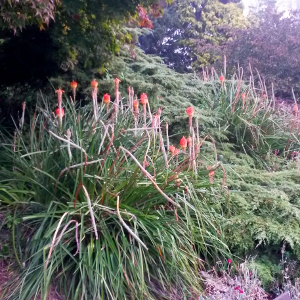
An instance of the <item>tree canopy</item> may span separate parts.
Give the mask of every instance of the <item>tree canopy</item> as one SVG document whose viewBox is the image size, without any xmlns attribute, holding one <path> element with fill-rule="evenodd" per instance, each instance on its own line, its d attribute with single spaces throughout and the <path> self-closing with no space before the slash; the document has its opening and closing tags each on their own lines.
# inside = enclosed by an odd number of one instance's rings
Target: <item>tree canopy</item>
<svg viewBox="0 0 300 300">
<path fill-rule="evenodd" d="M 273 84 L 277 96 L 284 97 L 292 97 L 292 87 L 296 94 L 300 95 L 299 75 L 299 70 L 298 66 L 300 61 L 300 38 L 299 25 L 300 15 L 299 11 L 290 12 L 288 17 L 283 17 L 284 12 L 277 12 L 274 7 L 271 1 L 269 4 L 262 9 L 256 14 L 258 22 L 253 26 L 245 30 L 237 30 L 235 33 L 235 38 L 230 41 L 223 47 L 219 49 L 219 53 L 226 53 L 228 64 L 234 73 L 238 64 L 244 68 L 245 76 L 249 78 L 251 69 L 250 65 L 255 76 L 260 73 L 267 86 L 270 94 L 272 89 L 271 85 Z"/>
<path fill-rule="evenodd" d="M 167 64 L 171 67 L 180 72 L 198 70 L 215 62 L 219 57 L 213 55 L 211 48 L 220 46 L 227 42 L 231 37 L 231 33 L 232 29 L 241 28 L 245 28 L 250 25 L 243 13 L 240 1 L 225 1 L 213 0 L 209 1 L 203 0 L 191 1 L 185 0 L 181 1 L 177 0 L 165 10 L 163 18 L 159 19 L 154 22 L 154 30 L 149 35 L 140 38 L 140 42 L 143 49 L 149 54 L 156 54 L 162 56 Z"/>
</svg>

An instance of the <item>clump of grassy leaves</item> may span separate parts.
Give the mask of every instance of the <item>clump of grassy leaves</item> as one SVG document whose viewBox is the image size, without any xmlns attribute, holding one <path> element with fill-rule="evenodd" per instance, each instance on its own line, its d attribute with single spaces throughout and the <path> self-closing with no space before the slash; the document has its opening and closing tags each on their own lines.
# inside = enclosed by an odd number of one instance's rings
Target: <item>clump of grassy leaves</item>
<svg viewBox="0 0 300 300">
<path fill-rule="evenodd" d="M 258 89 L 252 77 L 248 83 L 242 80 L 242 70 L 241 73 L 226 79 L 222 85 L 216 75 L 204 83 L 211 92 L 207 102 L 211 117 L 211 124 L 207 130 L 215 138 L 219 156 L 226 170 L 226 181 L 231 197 L 231 215 L 228 219 L 224 229 L 226 233 L 225 237 L 229 247 L 234 254 L 242 258 L 251 255 L 258 256 L 256 260 L 259 275 L 265 288 L 269 290 L 274 284 L 274 280 L 282 281 L 278 271 L 282 245 L 286 244 L 292 259 L 299 260 L 300 235 L 299 203 L 298 199 L 300 191 L 299 162 L 299 119 L 297 102 L 290 104 L 277 102 L 274 96 L 266 91 L 262 81 L 258 82 Z M 208 153 L 211 145 L 206 143 Z M 205 156 L 205 147 L 203 147 L 203 155 Z"/>
<path fill-rule="evenodd" d="M 61 125 L 46 100 L 41 101 L 29 124 L 16 128 L 14 136 L 1 131 L 0 166 L 0 188 L 1 210 L 13 216 L 12 229 L 13 250 L 19 264 L 20 276 L 11 283 L 9 299 L 27 300 L 40 295 L 45 300 L 51 286 L 66 299 L 141 299 L 145 297 L 152 299 L 169 299 L 172 290 L 176 289 L 183 299 L 199 295 L 202 281 L 198 271 L 229 251 L 223 241 L 222 225 L 225 219 L 221 212 L 228 209 L 228 197 L 221 186 L 210 184 L 206 167 L 201 160 L 199 150 L 200 144 L 193 129 L 193 152 L 198 154 L 192 157 L 182 152 L 177 156 L 170 155 L 167 148 L 167 135 L 159 121 L 153 126 L 153 115 L 148 112 L 145 120 L 142 112 L 133 113 L 131 96 L 107 107 L 103 103 L 98 106 L 75 104 L 67 99 L 63 100 L 65 115 Z"/>
</svg>

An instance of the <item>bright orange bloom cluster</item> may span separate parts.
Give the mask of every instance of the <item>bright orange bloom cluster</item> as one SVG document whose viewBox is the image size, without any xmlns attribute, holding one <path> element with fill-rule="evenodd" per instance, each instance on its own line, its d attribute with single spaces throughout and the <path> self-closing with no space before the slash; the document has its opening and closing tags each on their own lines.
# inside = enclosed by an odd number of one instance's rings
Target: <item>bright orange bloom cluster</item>
<svg viewBox="0 0 300 300">
<path fill-rule="evenodd" d="M 65 111 L 64 113 L 64 108 L 61 108 L 61 117 L 64 117 Z M 58 109 L 57 107 L 56 112 L 57 117 L 59 117 L 60 111 L 59 107 Z"/>
<path fill-rule="evenodd" d="M 191 107 L 187 107 L 186 112 L 188 116 L 193 116 L 194 112 L 194 109 L 191 105 Z"/>
<path fill-rule="evenodd" d="M 133 103 L 133 108 L 138 109 L 139 106 L 139 102 L 136 100 L 134 100 Z"/>
<path fill-rule="evenodd" d="M 176 147 L 172 145 L 169 147 L 169 151 L 170 151 L 172 155 L 174 155 L 176 148 Z"/>
<path fill-rule="evenodd" d="M 72 81 L 70 82 L 70 86 L 72 89 L 76 89 L 77 87 L 77 82 L 76 81 Z"/>
<path fill-rule="evenodd" d="M 187 139 L 183 136 L 180 141 L 180 145 L 185 152 L 187 145 Z"/>
<path fill-rule="evenodd" d="M 111 99 L 110 95 L 106 93 L 105 95 L 104 93 L 103 100 L 103 101 L 105 104 L 109 104 L 110 103 L 110 99 Z"/>
<path fill-rule="evenodd" d="M 97 88 L 98 86 L 98 82 L 94 79 L 91 83 L 91 85 L 93 88 Z"/>
<path fill-rule="evenodd" d="M 141 94 L 140 100 L 142 105 L 144 106 L 145 105 L 148 103 L 148 98 L 146 93 L 142 93 L 144 94 Z"/>
</svg>

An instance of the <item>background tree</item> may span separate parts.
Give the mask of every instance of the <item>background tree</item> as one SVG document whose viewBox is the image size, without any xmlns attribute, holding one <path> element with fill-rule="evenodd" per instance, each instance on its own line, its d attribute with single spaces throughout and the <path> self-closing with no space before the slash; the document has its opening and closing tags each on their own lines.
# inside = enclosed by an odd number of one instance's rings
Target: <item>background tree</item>
<svg viewBox="0 0 300 300">
<path fill-rule="evenodd" d="M 0 106 L 7 117 L 12 113 L 16 113 L 15 108 L 16 104 L 26 100 L 27 104 L 36 100 L 36 92 L 40 89 L 47 93 L 53 90 L 47 78 L 55 78 L 55 82 L 59 85 L 63 85 L 73 79 L 84 84 L 88 84 L 92 78 L 101 76 L 113 56 L 118 54 L 120 45 L 126 42 L 130 42 L 131 37 L 122 27 L 130 21 L 132 26 L 153 26 L 147 14 L 157 15 L 161 13 L 157 0 L 117 0 L 113 1 L 105 0 L 67 0 L 53 2 L 53 5 L 45 6 L 49 1 L 23 1 L 5 1 L 0 10 L 0 66 L 1 70 L 0 79 Z M 149 8 L 147 12 L 143 7 Z"/>
<path fill-rule="evenodd" d="M 54 20 L 54 11 L 56 7 L 60 2 L 59 0 L 50 1 L 48 0 L 2 0 L 0 7 L 0 28 L 4 28 L 13 29 L 15 33 L 17 29 L 22 29 L 27 25 L 38 24 L 42 28 L 44 23 L 48 25 L 51 19 Z"/>
<path fill-rule="evenodd" d="M 140 38 L 141 47 L 149 54 L 156 54 L 162 56 L 169 67 L 171 67 L 180 72 L 188 71 L 192 70 L 191 65 L 196 71 L 215 62 L 220 57 L 214 55 L 211 48 L 222 45 L 228 41 L 231 37 L 231 30 L 234 28 L 245 28 L 251 24 L 244 18 L 241 1 L 198 0 L 194 1 L 185 0 L 181 1 L 177 0 L 165 10 L 163 18 L 155 21 L 154 29 L 149 35 Z"/>
<path fill-rule="evenodd" d="M 235 33 L 236 38 L 232 40 L 223 47 L 218 50 L 226 53 L 228 64 L 233 72 L 238 64 L 244 68 L 245 75 L 249 78 L 250 74 L 249 64 L 252 66 L 253 74 L 257 76 L 256 69 L 265 81 L 269 91 L 271 94 L 271 84 L 274 83 L 276 96 L 285 97 L 292 97 L 291 89 L 294 88 L 296 94 L 300 96 L 300 88 L 299 81 L 300 75 L 298 66 L 300 59 L 300 38 L 299 25 L 300 13 L 296 11 L 289 13 L 289 17 L 283 17 L 283 12 L 277 12 L 272 1 L 268 1 L 268 6 L 261 6 L 258 16 L 259 22 L 254 26 L 245 30 L 237 30 Z"/>
</svg>

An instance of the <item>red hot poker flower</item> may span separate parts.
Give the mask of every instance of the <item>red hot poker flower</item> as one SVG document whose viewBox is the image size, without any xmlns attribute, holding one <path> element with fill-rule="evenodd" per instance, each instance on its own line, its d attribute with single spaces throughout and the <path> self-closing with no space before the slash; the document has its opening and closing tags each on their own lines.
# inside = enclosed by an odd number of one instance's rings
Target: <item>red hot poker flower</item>
<svg viewBox="0 0 300 300">
<path fill-rule="evenodd" d="M 232 261 L 229 257 L 228 259 L 228 264 L 231 264 L 232 262 Z"/>
<path fill-rule="evenodd" d="M 138 108 L 139 104 L 140 103 L 136 100 L 133 101 L 133 106 L 135 109 Z"/>
<path fill-rule="evenodd" d="M 111 100 L 109 93 L 108 95 L 107 93 L 103 95 L 103 101 L 105 104 L 109 104 L 110 102 L 110 98 Z"/>
<path fill-rule="evenodd" d="M 94 89 L 98 87 L 98 82 L 94 79 L 91 83 L 91 85 L 93 88 Z"/>
<path fill-rule="evenodd" d="M 70 82 L 70 86 L 72 89 L 76 89 L 77 87 L 77 82 L 76 81 L 72 81 Z"/>
<path fill-rule="evenodd" d="M 64 117 L 65 112 L 64 114 L 64 108 L 61 108 L 61 117 Z M 60 111 L 59 107 L 58 109 L 57 107 L 56 112 L 57 117 L 59 117 Z"/>
<path fill-rule="evenodd" d="M 142 93 L 144 94 L 141 94 L 140 100 L 142 105 L 143 105 L 143 106 L 147 104 L 148 100 L 147 94 L 146 93 Z"/>
<path fill-rule="evenodd" d="M 180 141 L 180 145 L 185 152 L 187 145 L 187 139 L 183 136 Z"/>
<path fill-rule="evenodd" d="M 194 113 L 194 109 L 191 105 L 190 107 L 187 107 L 186 112 L 188 114 L 189 118 L 189 127 L 192 127 L 192 118 Z"/>
<path fill-rule="evenodd" d="M 170 151 L 173 156 L 174 154 L 176 149 L 175 146 L 171 145 L 169 148 L 169 152 Z"/>
<path fill-rule="evenodd" d="M 194 112 L 194 109 L 191 105 L 190 107 L 187 107 L 186 112 L 188 115 L 189 116 L 193 116 Z"/>
<path fill-rule="evenodd" d="M 225 78 L 222 74 L 220 77 L 220 81 L 222 85 L 223 84 L 225 80 Z"/>
<path fill-rule="evenodd" d="M 136 114 L 140 111 L 138 111 L 139 104 L 138 100 L 133 100 L 133 105 L 134 111 Z"/>
</svg>

